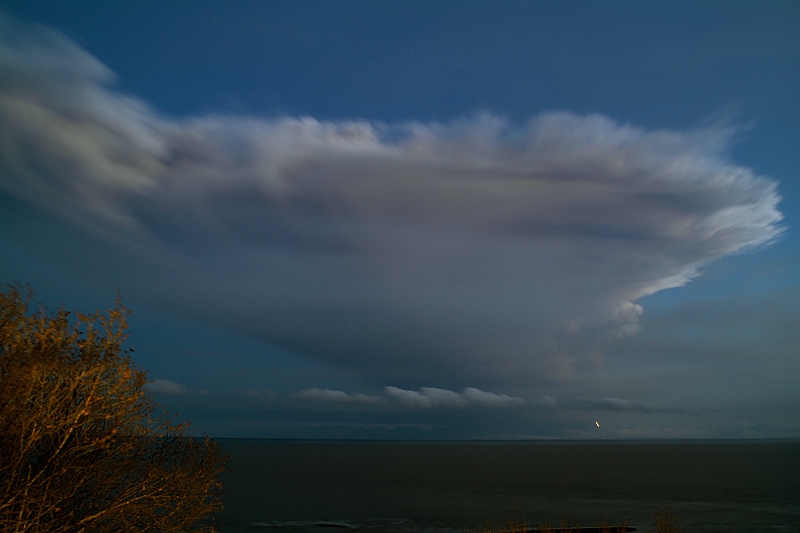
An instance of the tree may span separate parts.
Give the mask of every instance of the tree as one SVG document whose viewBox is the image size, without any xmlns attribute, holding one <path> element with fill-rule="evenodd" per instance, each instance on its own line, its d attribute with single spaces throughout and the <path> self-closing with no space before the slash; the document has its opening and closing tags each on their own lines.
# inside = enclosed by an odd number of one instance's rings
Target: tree
<svg viewBox="0 0 800 533">
<path fill-rule="evenodd" d="M 185 423 L 175 424 L 167 411 L 159 407 L 146 389 L 146 372 L 135 367 L 122 345 L 127 335 L 127 311 L 117 299 L 116 306 L 105 313 L 86 315 L 60 310 L 50 315 L 41 305 L 38 311 L 29 312 L 30 290 L 24 299 L 15 286 L 0 294 L 0 532 L 157 532 L 214 531 L 213 513 L 222 509 L 221 484 L 216 477 L 225 469 L 227 459 L 212 440 L 187 437 Z"/>
</svg>

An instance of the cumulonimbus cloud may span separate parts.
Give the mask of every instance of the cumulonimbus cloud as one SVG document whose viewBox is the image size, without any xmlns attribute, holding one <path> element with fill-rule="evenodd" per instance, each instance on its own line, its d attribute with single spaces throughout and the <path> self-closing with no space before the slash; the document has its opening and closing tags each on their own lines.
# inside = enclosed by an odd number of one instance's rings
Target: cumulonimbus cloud
<svg viewBox="0 0 800 533">
<path fill-rule="evenodd" d="M 637 333 L 641 296 L 688 283 L 711 260 L 774 240 L 781 232 L 777 183 L 725 158 L 731 131 L 723 127 L 691 131 L 648 131 L 598 115 L 547 113 L 518 126 L 490 114 L 448 123 L 383 124 L 366 121 L 323 122 L 310 118 L 274 118 L 211 115 L 177 120 L 158 113 L 143 102 L 113 90 L 111 70 L 69 40 L 50 30 L 25 28 L 0 20 L 0 193 L 23 209 L 33 207 L 55 214 L 96 235 L 125 261 L 126 278 L 110 265 L 105 282 L 117 289 L 143 292 L 151 302 L 282 347 L 372 375 L 379 381 L 425 373 L 439 382 L 458 368 L 463 379 L 511 376 L 557 378 L 599 365 L 598 339 Z"/>
</svg>

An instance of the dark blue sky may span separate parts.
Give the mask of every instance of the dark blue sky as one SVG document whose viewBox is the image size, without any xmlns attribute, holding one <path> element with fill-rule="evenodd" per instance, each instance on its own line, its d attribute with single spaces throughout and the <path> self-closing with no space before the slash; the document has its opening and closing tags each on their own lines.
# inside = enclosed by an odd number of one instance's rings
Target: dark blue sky
<svg viewBox="0 0 800 533">
<path fill-rule="evenodd" d="M 483 438 L 800 437 L 798 265 L 797 225 L 800 122 L 800 7 L 794 2 L 549 3 L 541 2 L 2 2 L 0 34 L 0 281 L 30 283 L 47 306 L 82 309 L 110 306 L 118 290 L 132 311 L 130 345 L 152 378 L 160 401 L 211 434 L 245 436 Z"/>
</svg>

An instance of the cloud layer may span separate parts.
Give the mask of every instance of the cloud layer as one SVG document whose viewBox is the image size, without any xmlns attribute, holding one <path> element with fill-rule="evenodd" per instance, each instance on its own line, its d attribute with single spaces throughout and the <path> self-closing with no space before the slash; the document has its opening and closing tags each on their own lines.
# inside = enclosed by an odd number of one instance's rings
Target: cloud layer
<svg viewBox="0 0 800 533">
<path fill-rule="evenodd" d="M 623 412 L 635 411 L 646 413 L 654 413 L 658 412 L 665 413 L 679 413 L 684 414 L 690 411 L 680 408 L 660 408 L 634 403 L 624 399 L 609 397 L 602 397 L 604 398 L 592 399 L 583 398 L 567 402 L 562 406 L 566 408 L 587 411 L 600 411 Z"/>
<path fill-rule="evenodd" d="M 294 394 L 294 398 L 319 402 L 378 405 L 389 405 L 390 400 L 404 407 L 425 409 L 435 408 L 488 407 L 513 407 L 525 405 L 527 402 L 522 398 L 492 393 L 468 386 L 460 393 L 444 389 L 428 387 L 422 387 L 419 391 L 407 390 L 392 386 L 388 386 L 383 388 L 386 396 L 368 395 L 357 393 L 348 393 L 338 390 L 313 388 L 300 391 Z"/>
<path fill-rule="evenodd" d="M 388 385 L 385 390 L 387 396 L 397 401 L 404 406 L 414 408 L 482 406 L 480 407 L 511 407 L 524 405 L 528 402 L 521 398 L 487 392 L 471 387 L 465 388 L 461 394 L 453 391 L 439 388 L 423 387 L 418 391 L 406 390 Z"/>
<path fill-rule="evenodd" d="M 555 379 L 600 368 L 604 339 L 635 334 L 643 308 L 635 301 L 648 294 L 686 284 L 711 260 L 774 240 L 781 232 L 776 183 L 726 159 L 725 149 L 733 132 L 723 127 L 692 131 L 648 131 L 598 115 L 544 114 L 519 127 L 491 114 L 449 123 L 382 124 L 365 121 L 322 122 L 311 118 L 272 118 L 214 115 L 176 120 L 157 113 L 143 102 L 113 90 L 110 70 L 64 37 L 49 30 L 22 28 L 0 19 L 0 193 L 21 209 L 35 209 L 62 217 L 98 239 L 96 254 L 110 262 L 105 283 L 197 320 L 210 323 L 382 380 L 398 378 L 409 384 L 422 374 L 454 388 L 479 379 Z M 493 402 L 486 392 L 387 389 L 387 395 L 413 403 Z"/>
<path fill-rule="evenodd" d="M 189 391 L 186 387 L 178 383 L 164 379 L 156 379 L 147 384 L 147 389 L 156 394 L 173 395 L 186 395 Z"/>
<path fill-rule="evenodd" d="M 370 396 L 358 393 L 349 394 L 343 391 L 327 389 L 311 388 L 297 392 L 294 396 L 299 399 L 325 402 L 363 404 L 380 404 L 385 403 L 385 399 L 378 396 Z"/>
</svg>

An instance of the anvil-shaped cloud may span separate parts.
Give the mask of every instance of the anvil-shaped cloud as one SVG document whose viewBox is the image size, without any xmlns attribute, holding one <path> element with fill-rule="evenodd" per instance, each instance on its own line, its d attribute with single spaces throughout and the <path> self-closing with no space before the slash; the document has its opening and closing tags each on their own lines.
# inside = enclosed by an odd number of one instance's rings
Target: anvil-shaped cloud
<svg viewBox="0 0 800 533">
<path fill-rule="evenodd" d="M 94 234 L 98 252 L 85 254 L 109 262 L 107 279 L 96 280 L 190 317 L 267 341 L 273 345 L 363 373 L 379 382 L 414 384 L 416 377 L 451 388 L 498 379 L 553 379 L 598 368 L 603 339 L 637 333 L 641 296 L 689 282 L 707 261 L 773 240 L 781 232 L 776 183 L 726 159 L 731 130 L 720 126 L 694 131 L 648 131 L 598 115 L 544 114 L 519 127 L 490 114 L 448 123 L 383 124 L 364 121 L 321 122 L 312 118 L 263 118 L 215 115 L 177 120 L 160 114 L 139 100 L 113 90 L 110 70 L 64 37 L 49 30 L 21 28 L 5 20 L 0 32 L 0 193 L 20 210 L 38 209 L 72 222 L 76 231 Z"/>
</svg>

